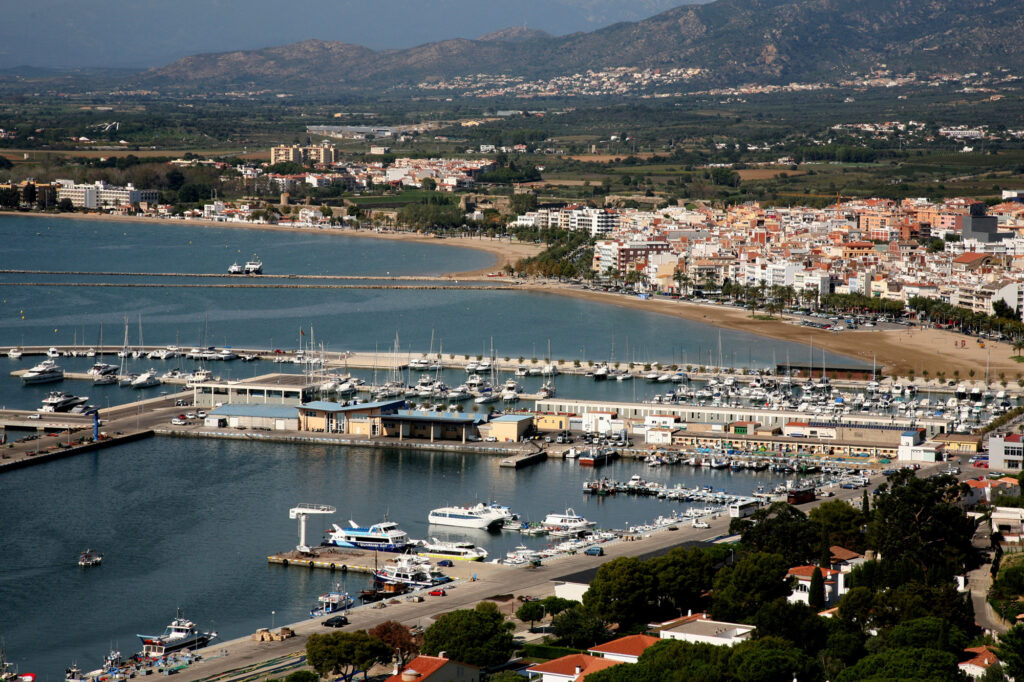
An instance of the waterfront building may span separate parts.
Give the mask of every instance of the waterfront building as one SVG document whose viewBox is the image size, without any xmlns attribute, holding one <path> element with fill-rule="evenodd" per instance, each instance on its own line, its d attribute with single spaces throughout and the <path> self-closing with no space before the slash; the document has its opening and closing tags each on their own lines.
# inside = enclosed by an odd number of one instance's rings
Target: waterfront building
<svg viewBox="0 0 1024 682">
<path fill-rule="evenodd" d="M 407 402 L 403 399 L 346 405 L 324 401 L 315 401 L 301 405 L 299 409 L 299 429 L 305 431 L 372 436 L 381 435 L 379 417 L 397 414 L 398 410 L 407 406 Z"/>
<path fill-rule="evenodd" d="M 196 407 L 210 408 L 228 404 L 261 404 L 297 406 L 311 401 L 318 391 L 319 386 L 304 375 L 288 374 L 268 374 L 243 380 L 218 380 L 198 381 L 193 386 L 193 402 Z"/>
<path fill-rule="evenodd" d="M 58 185 L 57 195 L 59 200 L 69 199 L 75 208 L 85 208 L 96 209 L 146 203 L 152 205 L 158 204 L 160 193 L 156 190 L 141 190 L 136 188 L 130 183 L 124 187 L 110 185 L 103 181 L 97 181 L 91 184 L 77 184 L 67 179 L 59 179 L 54 182 Z"/>
<path fill-rule="evenodd" d="M 298 410 L 294 407 L 279 405 L 237 404 L 239 405 L 224 405 L 210 411 L 204 423 L 208 425 L 215 425 L 238 429 L 252 429 L 268 431 L 294 431 L 298 429 Z"/>
</svg>

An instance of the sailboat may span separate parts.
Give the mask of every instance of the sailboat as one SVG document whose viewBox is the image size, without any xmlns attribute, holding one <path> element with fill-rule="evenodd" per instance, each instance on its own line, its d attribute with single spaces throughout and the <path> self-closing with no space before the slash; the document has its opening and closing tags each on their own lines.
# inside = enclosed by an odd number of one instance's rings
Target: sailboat
<svg viewBox="0 0 1024 682">
<path fill-rule="evenodd" d="M 141 312 L 138 319 L 139 331 L 139 345 L 137 349 L 132 352 L 132 357 L 137 358 L 141 357 L 143 353 L 143 346 L 144 348 L 143 340 L 141 318 Z"/>
</svg>

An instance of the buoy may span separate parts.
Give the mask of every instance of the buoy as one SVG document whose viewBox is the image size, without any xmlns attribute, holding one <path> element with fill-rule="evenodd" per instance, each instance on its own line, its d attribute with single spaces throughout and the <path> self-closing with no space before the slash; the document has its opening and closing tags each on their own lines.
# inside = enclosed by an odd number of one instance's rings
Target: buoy
<svg viewBox="0 0 1024 682">
<path fill-rule="evenodd" d="M 340 568 L 341 572 L 345 573 L 348 570 L 346 565 L 342 564 Z"/>
<path fill-rule="evenodd" d="M 308 563 L 308 567 L 310 568 L 314 568 L 314 563 L 313 561 L 309 561 Z"/>
<path fill-rule="evenodd" d="M 331 571 L 335 571 L 336 569 L 336 565 L 333 563 L 331 563 L 329 568 L 330 568 Z"/>
</svg>

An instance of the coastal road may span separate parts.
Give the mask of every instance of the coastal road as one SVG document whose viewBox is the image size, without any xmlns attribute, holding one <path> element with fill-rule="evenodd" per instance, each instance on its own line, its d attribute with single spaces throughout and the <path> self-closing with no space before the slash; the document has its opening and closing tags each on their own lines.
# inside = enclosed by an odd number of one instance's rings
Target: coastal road
<svg viewBox="0 0 1024 682">
<path fill-rule="evenodd" d="M 664 550 L 688 542 L 707 541 L 727 534 L 730 520 L 726 514 L 710 520 L 710 529 L 697 529 L 680 522 L 678 531 L 658 531 L 632 542 L 618 541 L 605 544 L 605 557 L 593 557 L 582 555 L 566 556 L 545 560 L 544 565 L 534 568 L 483 564 L 459 568 L 464 572 L 477 572 L 478 580 L 474 582 L 464 580 L 447 589 L 447 597 L 424 597 L 425 601 L 418 603 L 404 601 L 381 609 L 360 607 L 347 612 L 351 623 L 345 631 L 369 629 L 386 620 L 396 620 L 408 626 L 418 625 L 426 627 L 440 614 L 456 609 L 471 608 L 481 601 L 497 595 L 528 595 L 542 597 L 553 594 L 555 581 L 572 574 L 598 566 L 617 557 L 643 555 Z M 310 634 L 333 631 L 320 625 L 321 619 L 312 619 L 289 625 L 296 633 L 296 637 L 280 642 L 255 642 L 246 637 L 213 645 L 203 652 L 205 659 L 178 673 L 177 678 L 183 681 L 202 679 L 258 664 L 291 653 L 302 651 Z M 799 507 L 805 512 L 825 501 L 838 499 L 859 500 L 864 489 L 848 490 L 836 488 L 834 497 L 820 499 Z M 921 468 L 920 474 L 934 473 L 941 465 L 932 465 Z M 872 478 L 872 488 L 884 480 L 880 475 Z"/>
</svg>

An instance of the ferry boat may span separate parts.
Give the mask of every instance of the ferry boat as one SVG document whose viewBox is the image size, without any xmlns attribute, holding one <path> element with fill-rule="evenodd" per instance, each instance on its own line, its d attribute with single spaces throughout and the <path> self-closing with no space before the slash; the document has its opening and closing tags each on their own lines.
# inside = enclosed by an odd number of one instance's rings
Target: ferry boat
<svg viewBox="0 0 1024 682">
<path fill-rule="evenodd" d="M 82 396 L 76 396 L 69 393 L 58 391 L 52 391 L 43 399 L 40 411 L 47 412 L 67 412 L 76 406 L 84 404 L 88 401 L 88 397 Z"/>
<path fill-rule="evenodd" d="M 480 529 L 490 528 L 503 522 L 506 517 L 505 514 L 482 503 L 480 503 L 472 507 L 449 506 L 431 510 L 428 515 L 428 522 L 433 525 L 442 525 Z"/>
<path fill-rule="evenodd" d="M 349 608 L 354 604 L 354 599 L 346 592 L 340 591 L 340 585 L 338 585 L 335 590 L 318 596 L 317 606 L 310 610 L 310 617 L 313 618 L 339 612 Z"/>
<path fill-rule="evenodd" d="M 228 269 L 228 274 L 233 275 L 239 275 L 244 274 L 244 267 L 235 261 Z"/>
<path fill-rule="evenodd" d="M 52 359 L 47 359 L 31 368 L 22 377 L 23 384 L 34 384 L 55 382 L 64 380 L 64 371 Z"/>
<path fill-rule="evenodd" d="M 417 550 L 417 554 L 442 559 L 451 559 L 473 561 L 483 561 L 488 555 L 487 551 L 477 547 L 472 543 L 462 541 L 452 542 L 443 542 L 431 537 L 430 541 Z"/>
<path fill-rule="evenodd" d="M 182 617 L 180 608 L 176 617 L 167 627 L 162 635 L 137 635 L 143 643 L 142 657 L 160 658 L 170 653 L 182 650 L 194 650 L 204 647 L 218 635 L 214 632 L 201 632 L 194 623 Z"/>
<path fill-rule="evenodd" d="M 255 274 L 262 274 L 263 263 L 258 257 L 254 255 L 253 260 L 247 261 L 244 267 L 244 274 L 250 275 Z"/>
<path fill-rule="evenodd" d="M 342 547 L 365 549 L 390 552 L 403 552 L 412 545 L 407 533 L 399 529 L 396 523 L 387 521 L 375 524 L 368 527 L 360 527 L 356 522 L 349 520 L 350 527 L 346 529 L 332 523 L 333 531 L 328 531 L 327 539 L 324 544 Z"/>
<path fill-rule="evenodd" d="M 103 556 L 102 554 L 91 549 L 87 549 L 81 553 L 78 560 L 78 566 L 83 567 L 90 567 L 99 566 L 102 562 Z"/>
<path fill-rule="evenodd" d="M 439 585 L 452 581 L 450 578 L 431 566 L 426 558 L 408 555 L 404 555 L 397 558 L 393 563 L 389 562 L 380 568 L 374 571 L 373 575 L 377 581 L 385 583 L 397 583 L 420 588 Z"/>
<path fill-rule="evenodd" d="M 555 513 L 548 514 L 544 520 L 542 525 L 551 529 L 575 532 L 582 532 L 588 530 L 596 525 L 596 523 L 588 520 L 581 516 L 577 515 L 572 508 L 567 508 L 563 514 Z"/>
</svg>

